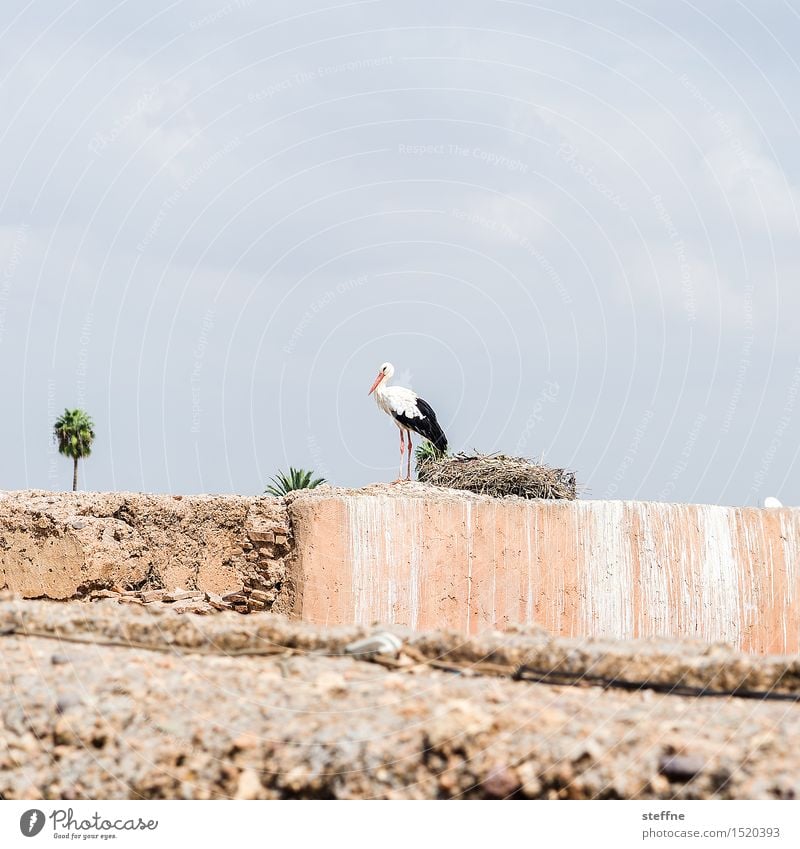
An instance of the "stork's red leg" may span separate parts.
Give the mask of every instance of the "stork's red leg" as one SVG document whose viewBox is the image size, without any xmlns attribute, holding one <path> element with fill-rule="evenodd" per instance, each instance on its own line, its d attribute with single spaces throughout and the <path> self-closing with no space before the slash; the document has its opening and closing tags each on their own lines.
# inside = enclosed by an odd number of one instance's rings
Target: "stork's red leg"
<svg viewBox="0 0 800 849">
<path fill-rule="evenodd" d="M 406 480 L 411 480 L 411 471 L 412 449 L 412 442 L 411 431 L 406 432 L 408 443 L 408 456 L 407 475 Z"/>
<path fill-rule="evenodd" d="M 404 430 L 400 427 L 400 447 L 401 459 L 400 470 L 398 478 L 398 481 L 402 480 L 403 472 L 403 461 L 405 450 L 405 434 Z"/>
</svg>

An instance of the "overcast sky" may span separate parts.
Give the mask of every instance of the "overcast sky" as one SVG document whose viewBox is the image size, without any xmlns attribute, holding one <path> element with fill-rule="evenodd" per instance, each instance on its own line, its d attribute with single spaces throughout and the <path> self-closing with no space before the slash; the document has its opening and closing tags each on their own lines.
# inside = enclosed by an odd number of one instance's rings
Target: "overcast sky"
<svg viewBox="0 0 800 849">
<path fill-rule="evenodd" d="M 4 381 L 2 488 L 69 488 L 72 467 L 52 445 L 52 422 L 65 407 L 83 406 L 96 422 L 96 447 L 80 473 L 85 489 L 258 493 L 278 467 L 306 466 L 345 486 L 393 479 L 399 466 L 397 430 L 366 394 L 384 360 L 436 409 L 454 448 L 522 454 L 575 469 L 589 496 L 756 505 L 768 494 L 800 504 L 800 325 L 800 154 L 798 113 L 800 14 L 789 2 L 501 2 L 313 2 L 4 0 L 0 39 L 0 341 Z"/>
</svg>

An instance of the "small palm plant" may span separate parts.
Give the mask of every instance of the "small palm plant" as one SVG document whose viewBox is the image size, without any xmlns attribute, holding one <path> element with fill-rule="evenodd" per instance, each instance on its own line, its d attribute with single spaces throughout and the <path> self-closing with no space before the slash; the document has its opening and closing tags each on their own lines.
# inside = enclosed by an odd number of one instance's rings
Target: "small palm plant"
<svg viewBox="0 0 800 849">
<path fill-rule="evenodd" d="M 292 491 L 306 489 L 312 489 L 326 482 L 323 477 L 313 478 L 314 472 L 301 469 L 296 469 L 290 466 L 288 474 L 280 470 L 277 475 L 271 479 L 273 483 L 265 489 L 265 493 L 273 496 L 282 497 Z"/>
<path fill-rule="evenodd" d="M 65 409 L 64 413 L 58 418 L 54 425 L 54 435 L 57 442 L 59 452 L 73 460 L 73 491 L 77 491 L 78 473 L 78 463 L 80 459 L 90 456 L 93 441 L 95 437 L 93 421 L 84 410 L 77 409 L 71 410 Z"/>
<path fill-rule="evenodd" d="M 420 478 L 420 469 L 429 461 L 434 461 L 447 456 L 447 452 L 443 452 L 430 442 L 426 440 L 419 445 L 415 451 L 415 461 L 417 473 L 417 477 Z"/>
</svg>

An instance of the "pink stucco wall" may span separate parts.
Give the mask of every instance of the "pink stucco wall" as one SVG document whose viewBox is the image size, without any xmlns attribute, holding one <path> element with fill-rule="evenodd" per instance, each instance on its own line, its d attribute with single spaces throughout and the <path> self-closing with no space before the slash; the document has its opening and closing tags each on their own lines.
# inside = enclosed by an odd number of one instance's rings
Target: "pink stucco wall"
<svg viewBox="0 0 800 849">
<path fill-rule="evenodd" d="M 289 506 L 295 534 L 295 565 L 300 579 L 295 614 L 317 623 L 396 622 L 416 628 L 447 627 L 466 633 L 534 622 L 562 635 L 617 637 L 676 636 L 726 642 L 747 651 L 763 653 L 798 652 L 800 644 L 800 511 L 616 501 L 536 502 L 425 494 L 417 486 L 354 492 L 338 491 L 300 496 Z"/>
</svg>

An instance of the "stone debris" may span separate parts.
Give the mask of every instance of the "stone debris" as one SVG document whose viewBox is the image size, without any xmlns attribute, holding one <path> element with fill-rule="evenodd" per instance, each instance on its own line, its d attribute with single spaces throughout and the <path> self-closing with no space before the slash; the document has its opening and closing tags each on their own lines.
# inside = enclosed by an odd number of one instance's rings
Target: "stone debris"
<svg viewBox="0 0 800 849">
<path fill-rule="evenodd" d="M 246 768 L 239 774 L 235 796 L 234 798 L 238 800 L 255 800 L 260 798 L 262 793 L 262 787 L 259 775 L 253 768 Z"/>
<path fill-rule="evenodd" d="M 248 597 L 251 604 L 255 602 L 265 605 L 271 601 L 271 594 L 260 590 L 251 590 Z"/>
<path fill-rule="evenodd" d="M 161 589 L 127 590 L 93 589 L 89 591 L 84 599 L 93 602 L 108 600 L 114 600 L 121 604 L 128 604 L 152 606 L 168 606 L 176 613 L 205 615 L 221 611 L 232 611 L 243 614 L 257 613 L 269 610 L 276 599 L 276 594 L 267 590 L 246 588 L 221 595 L 217 593 L 186 589 L 177 587 L 169 591 Z"/>
<path fill-rule="evenodd" d="M 185 589 L 176 588 L 171 591 L 162 594 L 161 600 L 166 602 L 187 601 L 185 600 L 202 599 L 204 596 L 204 592 L 200 591 L 185 590 Z"/>
<path fill-rule="evenodd" d="M 247 602 L 247 598 L 245 594 L 237 591 L 233 593 L 229 593 L 223 596 L 223 600 L 231 605 L 241 604 L 245 604 Z"/>
<path fill-rule="evenodd" d="M 143 602 L 148 603 L 164 600 L 164 595 L 163 591 L 157 590 L 151 590 L 140 593 L 140 597 Z"/>
<path fill-rule="evenodd" d="M 213 613 L 215 609 L 208 603 L 201 599 L 190 600 L 183 602 L 179 602 L 173 605 L 172 610 L 177 613 L 193 613 L 201 615 L 205 615 Z"/>
<path fill-rule="evenodd" d="M 225 602 L 221 596 L 215 593 L 207 593 L 206 597 L 211 607 L 218 611 L 229 610 L 231 606 L 226 602 Z"/>
<path fill-rule="evenodd" d="M 690 781 L 702 772 L 706 765 L 705 759 L 701 757 L 689 754 L 690 755 L 665 755 L 661 758 L 659 766 L 659 771 L 663 776 L 672 781 Z"/>
<path fill-rule="evenodd" d="M 800 703 L 737 698 L 701 698 L 589 686 L 558 686 L 484 674 L 467 677 L 417 662 L 411 667 L 385 667 L 386 655 L 370 661 L 345 653 L 345 647 L 381 633 L 357 626 L 322 628 L 269 614 L 249 618 L 222 613 L 201 622 L 175 614 L 177 602 L 121 607 L 105 598 L 89 608 L 80 603 L 4 601 L 0 607 L 0 727 L 0 799 L 440 799 L 787 799 L 800 797 L 800 749 L 790 743 L 800 737 Z M 663 641 L 569 641 L 534 630 L 465 638 L 442 631 L 418 634 L 393 628 L 405 648 L 475 664 L 525 659 L 538 665 L 572 663 L 624 678 L 668 674 L 675 680 L 743 676 L 761 689 L 784 686 L 794 658 L 752 658 L 718 647 Z M 69 667 L 52 664 L 54 650 L 68 653 Z M 168 647 L 168 652 L 149 651 L 144 645 Z M 249 648 L 261 656 L 235 655 Z"/>
<path fill-rule="evenodd" d="M 402 641 L 394 634 L 387 632 L 378 632 L 365 639 L 356 641 L 346 646 L 345 653 L 360 657 L 367 658 L 382 655 L 396 657 L 402 648 Z"/>
<path fill-rule="evenodd" d="M 275 543 L 275 534 L 274 530 L 266 530 L 254 527 L 250 529 L 249 537 L 253 542 L 264 543 Z"/>
<path fill-rule="evenodd" d="M 496 768 L 492 769 L 487 777 L 482 781 L 481 786 L 489 798 L 502 799 L 511 797 L 520 789 L 521 783 L 520 779 L 515 770 L 505 765 L 498 765 Z"/>
</svg>

